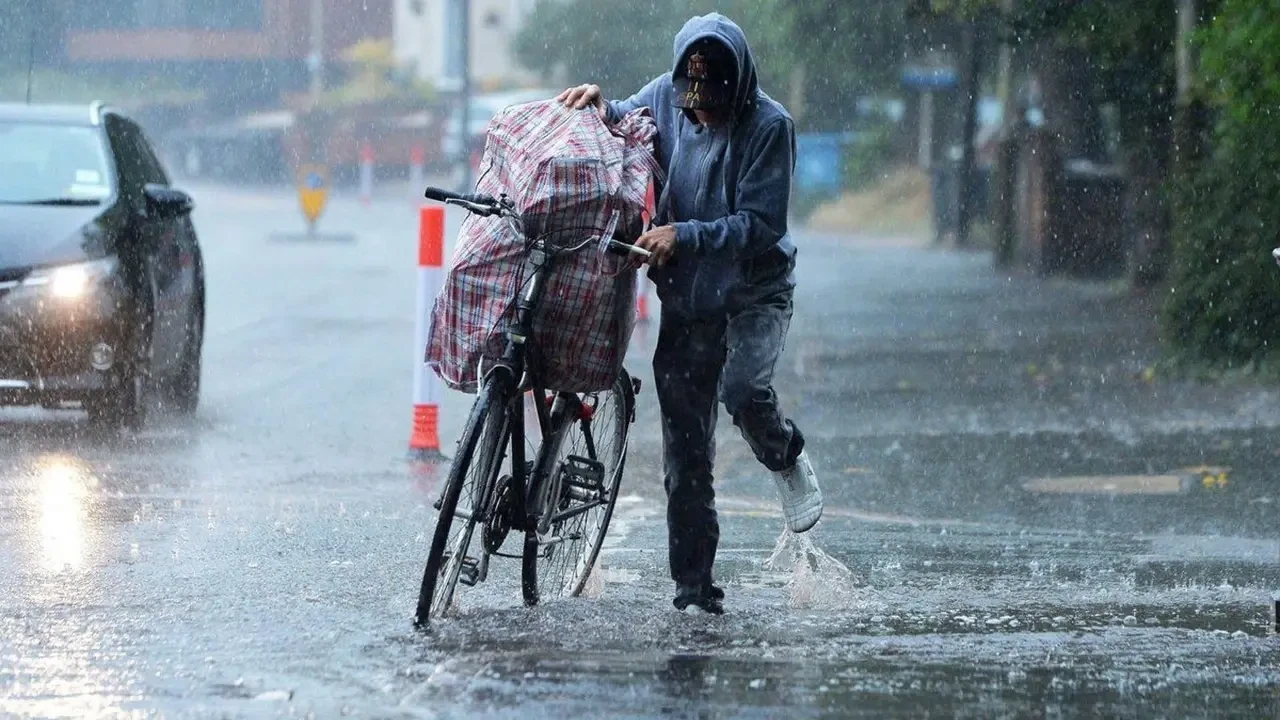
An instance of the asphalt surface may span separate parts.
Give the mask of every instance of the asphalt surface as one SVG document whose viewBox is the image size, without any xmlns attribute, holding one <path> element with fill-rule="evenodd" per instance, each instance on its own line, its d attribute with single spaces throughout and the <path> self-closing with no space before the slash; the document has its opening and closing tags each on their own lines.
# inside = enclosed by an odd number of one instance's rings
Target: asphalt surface
<svg viewBox="0 0 1280 720">
<path fill-rule="evenodd" d="M 462 615 L 419 635 L 409 625 L 432 525 L 438 476 L 406 464 L 413 362 L 416 210 L 407 194 L 383 195 L 370 206 L 335 197 L 316 240 L 303 240 L 295 199 L 280 191 L 194 187 L 209 282 L 204 403 L 194 422 L 161 416 L 139 437 L 93 437 L 77 413 L 0 410 L 0 715 L 19 717 L 1022 717 L 1275 717 L 1280 711 L 1280 647 L 1270 606 L 1280 591 L 1279 392 L 1254 385 L 1198 386 L 1161 380 L 1147 372 L 1158 356 L 1150 299 L 1130 298 L 1110 286 L 1001 276 L 984 255 L 932 250 L 889 239 L 802 235 L 797 316 L 777 385 L 805 432 L 828 499 L 824 520 L 806 537 L 785 537 L 768 477 L 724 419 L 719 478 L 723 539 L 717 569 L 729 612 L 722 618 L 687 616 L 670 607 L 654 395 L 642 392 L 629 470 L 598 578 L 585 597 L 524 610 L 510 560 L 483 587 L 464 589 Z M 457 437 L 470 398 L 451 394 L 442 410 L 446 445 Z M 629 368 L 646 379 L 654 324 L 637 330 Z"/>
</svg>

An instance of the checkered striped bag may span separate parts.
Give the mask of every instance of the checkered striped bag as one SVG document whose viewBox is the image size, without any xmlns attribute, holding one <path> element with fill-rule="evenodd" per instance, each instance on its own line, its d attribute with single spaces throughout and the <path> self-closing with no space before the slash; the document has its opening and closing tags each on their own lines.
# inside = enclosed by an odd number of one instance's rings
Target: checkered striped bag
<svg viewBox="0 0 1280 720">
<path fill-rule="evenodd" d="M 528 239 L 543 238 L 551 247 L 563 250 L 546 279 L 541 302 L 535 314 L 529 360 L 542 384 L 553 391 L 588 392 L 609 389 L 620 371 L 635 323 L 636 263 L 598 250 L 598 239 L 613 229 L 613 237 L 630 243 L 643 231 L 648 185 L 662 173 L 653 155 L 657 128 L 647 108 L 633 111 L 611 128 L 591 110 L 573 111 L 551 100 L 510 107 L 496 114 L 489 126 L 478 192 L 511 198 L 522 215 Z M 442 289 L 433 306 L 426 360 L 449 388 L 476 393 L 482 369 L 500 358 L 505 344 L 504 332 L 514 317 L 515 301 L 526 278 L 521 278 L 526 251 L 521 239 L 504 220 L 470 215 L 464 222 Z"/>
</svg>

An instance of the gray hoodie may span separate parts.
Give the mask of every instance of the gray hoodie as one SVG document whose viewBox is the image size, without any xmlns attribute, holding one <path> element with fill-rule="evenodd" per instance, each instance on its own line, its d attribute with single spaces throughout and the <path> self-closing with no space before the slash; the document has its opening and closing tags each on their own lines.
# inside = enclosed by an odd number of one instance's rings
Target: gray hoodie
<svg viewBox="0 0 1280 720">
<path fill-rule="evenodd" d="M 752 282 L 756 264 L 776 267 L 794 257 L 796 250 L 786 229 L 795 153 L 794 125 L 787 111 L 758 88 L 757 74 L 745 34 L 733 21 L 718 13 L 691 18 L 675 37 L 673 67 L 677 67 L 690 44 L 711 37 L 730 48 L 737 60 L 738 76 L 731 121 L 720 127 L 708 128 L 698 125 L 692 114 L 675 107 L 671 72 L 660 75 L 627 100 L 607 103 L 611 121 L 638 107 L 650 107 L 659 128 L 657 156 L 667 178 L 659 193 L 657 224 L 673 224 L 677 232 L 676 263 L 649 270 L 665 308 L 693 317 L 725 313 L 729 299 Z"/>
</svg>

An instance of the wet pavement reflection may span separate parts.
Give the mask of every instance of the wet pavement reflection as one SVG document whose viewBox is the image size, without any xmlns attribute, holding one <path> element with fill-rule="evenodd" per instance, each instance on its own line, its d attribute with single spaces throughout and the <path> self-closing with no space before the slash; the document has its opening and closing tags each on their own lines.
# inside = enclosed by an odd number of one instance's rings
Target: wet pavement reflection
<svg viewBox="0 0 1280 720">
<path fill-rule="evenodd" d="M 586 596 L 527 610 L 519 604 L 518 561 L 495 564 L 490 582 L 464 591 L 462 615 L 419 635 L 409 625 L 442 473 L 407 464 L 414 284 L 414 208 L 400 200 L 379 199 L 371 209 L 339 197 L 325 221 L 358 240 L 342 244 L 272 243 L 267 234 L 295 212 L 292 197 L 202 187 L 196 221 L 205 240 L 211 291 L 204 405 L 191 423 L 160 414 L 140 437 L 95 436 L 76 413 L 0 410 L 0 715 L 72 718 L 156 713 L 168 717 L 949 717 L 1270 717 L 1277 710 L 1280 656 L 1270 603 L 1280 587 L 1280 527 L 1274 520 L 1280 403 L 1270 387 L 1186 385 L 1150 376 L 1157 353 L 1148 307 L 1107 287 L 995 276 L 984 256 L 804 235 L 795 330 L 779 376 L 780 393 L 808 434 L 829 503 L 822 523 L 808 536 L 786 537 L 768 479 L 724 421 L 718 483 L 723 535 L 717 568 L 730 613 L 723 618 L 687 617 L 670 607 L 654 396 L 642 394 L 631 461 L 598 576 Z M 470 397 L 449 395 L 441 416 L 446 439 L 457 437 Z M 646 380 L 653 327 L 641 327 L 628 365 Z"/>
</svg>

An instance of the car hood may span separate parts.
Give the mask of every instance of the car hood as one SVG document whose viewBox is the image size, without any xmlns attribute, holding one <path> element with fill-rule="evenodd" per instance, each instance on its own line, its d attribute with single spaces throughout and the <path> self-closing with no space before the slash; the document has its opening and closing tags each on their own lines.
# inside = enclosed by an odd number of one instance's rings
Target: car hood
<svg viewBox="0 0 1280 720">
<path fill-rule="evenodd" d="M 101 226 L 107 206 L 66 207 L 31 205 L 0 204 L 0 271 L 47 265 L 75 262 L 100 256 L 108 250 L 102 244 Z"/>
</svg>

